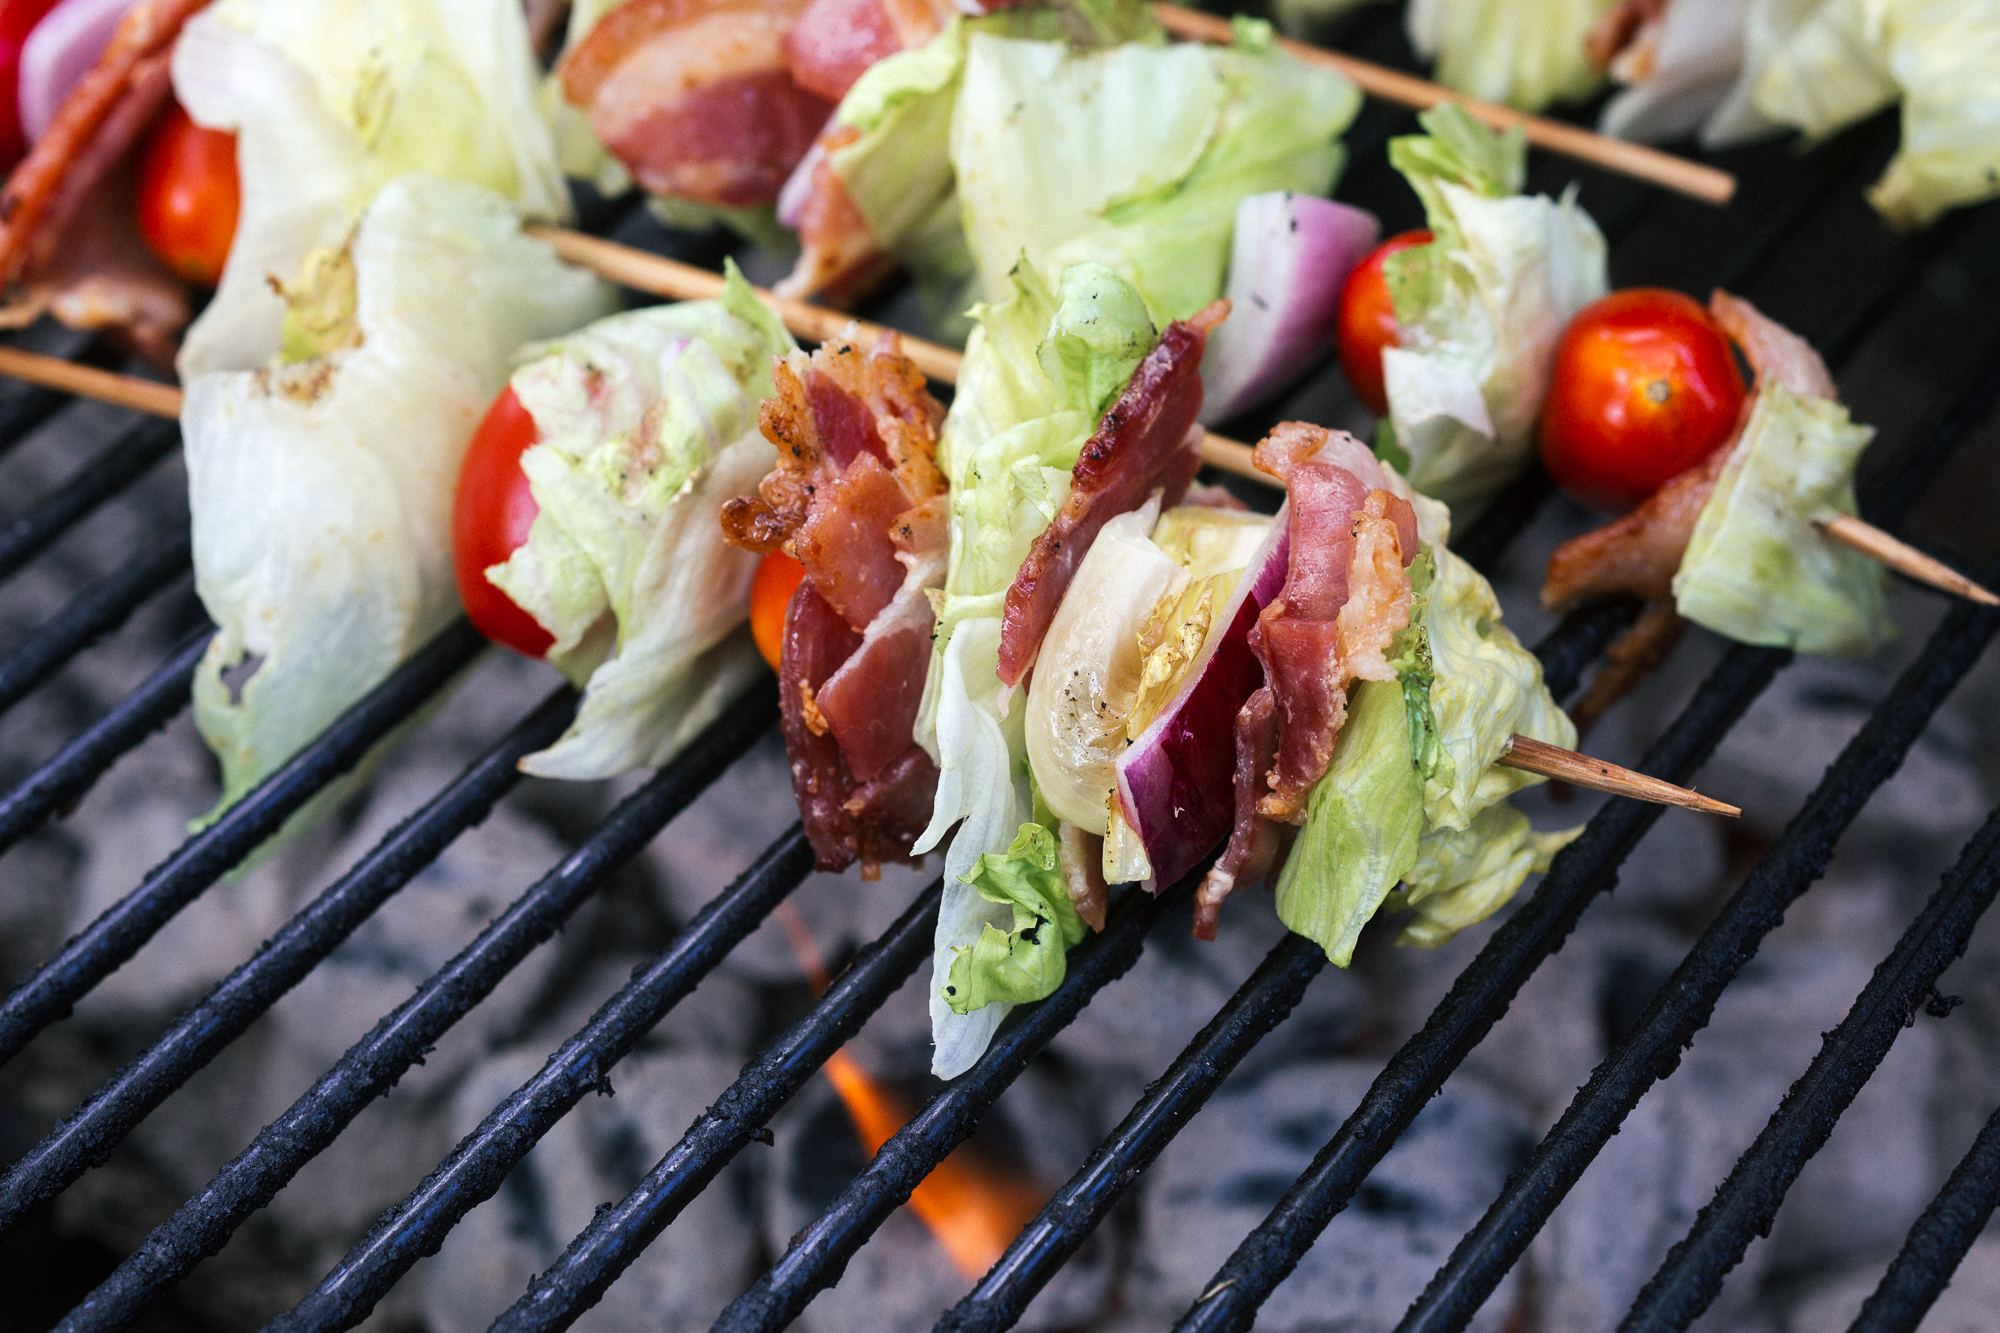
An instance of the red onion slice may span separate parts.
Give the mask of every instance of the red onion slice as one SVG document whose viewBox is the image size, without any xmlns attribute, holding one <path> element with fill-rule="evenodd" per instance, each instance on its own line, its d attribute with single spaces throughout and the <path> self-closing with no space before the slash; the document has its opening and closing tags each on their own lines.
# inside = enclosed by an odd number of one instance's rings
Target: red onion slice
<svg viewBox="0 0 2000 1333">
<path fill-rule="evenodd" d="M 118 25 L 137 0 L 63 0 L 36 25 L 22 46 L 18 80 L 18 109 L 24 137 L 31 145 L 45 133 L 65 97 L 102 54 Z"/>
<path fill-rule="evenodd" d="M 1155 892 L 1174 883 L 1229 834 L 1234 814 L 1234 718 L 1248 697 L 1265 682 L 1262 664 L 1248 646 L 1248 636 L 1262 609 L 1282 592 L 1289 564 L 1288 512 L 1282 506 L 1265 540 L 1252 559 L 1220 617 L 1227 627 L 1207 656 L 1194 666 L 1177 694 L 1116 762 L 1117 784 L 1124 818 L 1141 840 L 1154 873 L 1149 883 Z"/>
<path fill-rule="evenodd" d="M 1276 395 L 1331 349 L 1336 332 L 1342 290 L 1349 272 L 1377 243 L 1381 227 L 1372 214 L 1329 200 L 1282 191 L 1245 197 L 1237 208 L 1227 293 L 1232 304 L 1230 318 L 1211 335 L 1203 363 L 1204 423 L 1221 422 Z"/>
</svg>

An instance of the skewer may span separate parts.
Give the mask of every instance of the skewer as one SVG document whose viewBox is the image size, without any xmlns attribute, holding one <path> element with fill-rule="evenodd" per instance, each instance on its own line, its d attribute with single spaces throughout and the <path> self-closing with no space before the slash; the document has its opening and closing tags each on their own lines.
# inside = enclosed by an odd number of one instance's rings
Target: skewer
<svg viewBox="0 0 2000 1333">
<path fill-rule="evenodd" d="M 1582 787 L 1660 804 L 1666 804 L 1734 818 L 1741 816 L 1741 809 L 1666 782 L 1607 762 L 1516 734 L 1496 762 L 1502 765 L 1534 773 Z"/>
<path fill-rule="evenodd" d="M 715 298 L 722 291 L 723 277 L 705 269 L 564 228 L 536 224 L 524 230 L 550 244 L 562 258 L 635 289 L 676 300 Z M 164 417 L 179 417 L 183 391 L 173 386 L 85 366 L 54 357 L 0 346 L 0 374 Z M 2000 598 L 1956 571 L 1862 520 L 1840 515 L 1819 525 L 1825 535 L 1907 576 L 1948 593 L 1987 605 L 2000 605 Z M 852 324 L 861 338 L 873 340 L 885 327 L 849 318 L 841 312 L 781 297 L 759 287 L 754 291 L 795 335 L 819 342 L 839 336 Z M 1204 463 L 1265 485 L 1282 487 L 1281 481 L 1255 468 L 1249 445 L 1208 431 L 1202 445 Z M 955 384 L 963 358 L 961 352 L 903 333 L 902 351 L 932 379 Z"/>
<path fill-rule="evenodd" d="M 1941 562 L 1860 519 L 1843 514 L 1814 524 L 1828 538 L 1909 577 L 1945 592 L 1988 606 L 2000 606 L 2000 597 Z"/>
<path fill-rule="evenodd" d="M 1545 149 L 1723 207 L 1733 197 L 1737 180 L 1729 173 L 1667 153 L 1465 95 L 1416 76 L 1288 38 L 1278 38 L 1278 46 L 1299 61 L 1338 70 L 1367 93 L 1390 102 L 1420 110 L 1453 100 L 1471 115 L 1501 130 L 1520 126 L 1530 142 Z M 1233 40 L 1230 20 L 1169 3 L 1155 3 L 1152 8 L 1161 25 L 1178 37 L 1223 45 Z"/>
<path fill-rule="evenodd" d="M 0 374 L 88 398 L 165 417 L 179 418 L 182 404 L 182 391 L 174 386 L 0 345 Z"/>
</svg>

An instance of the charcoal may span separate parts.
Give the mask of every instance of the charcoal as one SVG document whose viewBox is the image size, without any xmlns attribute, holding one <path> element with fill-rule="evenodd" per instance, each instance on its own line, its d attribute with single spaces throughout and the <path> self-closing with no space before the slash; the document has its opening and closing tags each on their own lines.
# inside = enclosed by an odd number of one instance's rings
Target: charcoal
<svg viewBox="0 0 2000 1333">
<path fill-rule="evenodd" d="M 1368 1333 L 1391 1330 L 1466 1229 L 1474 1223 L 1530 1143 L 1527 1122 L 1517 1111 L 1470 1080 L 1456 1079 L 1429 1103 L 1261 1312 L 1256 1325 L 1262 1333 Z M 1158 1322 L 1178 1317 L 1241 1238 L 1258 1224 L 1359 1100 L 1381 1068 L 1376 1062 L 1348 1059 L 1304 1063 L 1226 1087 L 1168 1147 L 1145 1180 L 1137 1256 L 1127 1290 L 1136 1312 Z M 1521 1300 L 1520 1283 L 1510 1275 L 1469 1326 L 1478 1333 L 1499 1333 Z"/>
<path fill-rule="evenodd" d="M 701 1052 L 638 1052 L 613 1070 L 614 1096 L 589 1096 L 549 1132 L 489 1199 L 453 1228 L 423 1281 L 423 1307 L 431 1333 L 481 1333 L 590 1221 L 597 1206 L 616 1201 L 634 1186 L 736 1074 L 741 1061 Z M 755 1235 L 740 1167 L 731 1169 L 700 1195 L 574 1326 L 585 1333 L 622 1333 L 639 1328 L 704 1328 L 754 1275 Z M 544 1059 L 530 1046 L 485 1062 L 465 1080 L 452 1102 L 448 1121 L 453 1139 L 473 1129 L 492 1107 L 538 1071 Z"/>
</svg>

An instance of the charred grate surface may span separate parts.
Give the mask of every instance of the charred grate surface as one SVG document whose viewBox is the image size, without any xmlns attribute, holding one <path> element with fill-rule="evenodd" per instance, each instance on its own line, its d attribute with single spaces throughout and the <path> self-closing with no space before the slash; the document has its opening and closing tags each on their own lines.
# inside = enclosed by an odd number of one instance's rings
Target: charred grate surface
<svg viewBox="0 0 2000 1333">
<path fill-rule="evenodd" d="M 1689 1235 L 1677 1244 L 1637 1300 L 1622 1330 L 1683 1330 L 1711 1304 L 1724 1278 L 1756 1234 L 1767 1234 L 1778 1207 L 1806 1161 L 1824 1145 L 1837 1120 L 1929 997 L 1943 970 L 1964 952 L 1973 930 L 2000 888 L 2000 810 L 1996 810 L 1966 849 L 1937 892 L 1878 969 L 1842 1024 L 1826 1037 L 1822 1051 L 1696 1221 Z"/>
<path fill-rule="evenodd" d="M 1849 1333 L 1914 1333 L 2000 1202 L 2000 1110 L 1996 1110 L 1947 1182 L 1915 1224 L 1876 1291 L 1865 1302 Z"/>
<path fill-rule="evenodd" d="M 713 726 L 379 1025 L 70 1315 L 63 1328 L 117 1328 L 223 1242 L 760 733 L 774 712 L 767 689 Z M 1682 968 L 1701 984 L 1656 1005 L 1577 1102 L 1590 1124 L 1558 1128 L 1445 1270 L 1405 1327 L 1458 1327 L 1506 1267 L 1633 1102 L 1664 1072 L 1777 914 L 1815 879 L 1827 853 L 2000 623 L 1988 613 L 1955 611 Z M 1180 1328 L 1246 1328 L 1259 1306 L 1601 891 L 1660 811 L 1614 800 L 1491 940 L 1270 1217 L 1232 1257 Z M 562 729 L 574 701 L 560 690 L 411 816 L 0 1180 L 0 1232 L 104 1158 L 141 1118 L 239 1034 L 514 784 L 513 761 Z M 798 883 L 808 858 L 797 832 L 774 845 L 372 1229 L 280 1327 L 350 1327 L 519 1162 L 536 1142 Z M 839 977 L 818 1005 L 757 1059 L 621 1203 L 607 1207 L 495 1327 L 550 1330 L 571 1324 L 928 957 L 941 886 L 933 885 Z M 463 622 L 441 636 L 0 1002 L 2 1064 L 447 684 L 482 647 Z M 1902 1003 L 1992 898 L 1997 813 L 1753 1149 L 1636 1306 L 1628 1327 L 1682 1327 L 1880 1058 Z M 723 1329 L 777 1328 L 797 1316 L 1062 1027 L 1137 958 L 1167 902 L 1128 893 L 1107 932 L 1077 950 L 1057 994 L 1012 1016 L 983 1060 L 929 1103 L 721 1321 Z M 1288 1014 L 1326 959 L 1303 939 L 1284 939 L 941 1327 L 1006 1328 L 1243 1057 Z M 181 708 L 209 633 L 186 639 L 139 689 L 0 799 L 0 851 L 36 829 Z M 1731 244 L 1687 266 L 1730 288 L 1759 278 L 1779 251 L 1875 172 L 1895 136 L 1887 115 L 1813 152 Z M 1963 1254 L 2000 1191 L 2000 1114 L 1912 1234 L 1856 1328 L 1912 1328 Z M 185 572 L 185 541 L 128 564 L 67 606 L 0 664 L 1 711 Z M 0 532 L 0 580 L 9 576 L 178 446 L 175 426 L 137 423 Z M 1740 647 L 1729 652 L 1638 766 L 1678 782 L 1690 777 L 1790 656 Z M 1956 214 L 1877 263 L 1818 334 L 1832 362 L 1846 360 L 1943 251 L 1995 216 L 1991 208 Z M 1867 514 L 1888 527 L 2000 400 L 2000 332 L 1976 360 L 1982 371 L 1949 417 L 1869 489 Z M 1636 609 L 1616 597 L 1574 611 L 1536 649 L 1557 696 L 1570 694 Z M 1538 470 L 1507 490 L 1454 544 L 1479 567 L 1495 565 L 1553 492 Z M 1394 189 L 1380 147 L 1414 125 L 1408 113 L 1372 105 L 1354 129 L 1352 187 Z M 1652 191 L 1618 182 L 1599 213 L 1614 242 L 1638 237 L 1672 210 Z M 9 447 L 70 399 L 30 389 L 0 399 L 0 450 Z M 1347 28 L 1376 55 L 1405 58 L 1394 14 L 1378 8 Z M 597 211 L 608 228 L 627 210 L 617 202 Z M 1380 206 L 1389 222 L 1410 200 Z"/>
</svg>

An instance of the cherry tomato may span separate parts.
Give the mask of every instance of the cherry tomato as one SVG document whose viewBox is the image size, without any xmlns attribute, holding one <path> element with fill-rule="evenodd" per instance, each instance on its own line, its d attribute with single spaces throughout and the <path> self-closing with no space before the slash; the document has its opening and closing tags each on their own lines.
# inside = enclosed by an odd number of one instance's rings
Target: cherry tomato
<svg viewBox="0 0 2000 1333">
<path fill-rule="evenodd" d="M 1338 343 L 1341 365 L 1359 401 L 1378 416 L 1387 414 L 1387 402 L 1382 363 L 1383 348 L 1398 346 L 1398 326 L 1383 267 L 1385 259 L 1398 251 L 1432 242 L 1433 234 L 1427 229 L 1398 234 L 1371 251 L 1349 275 L 1343 290 L 1339 315 Z"/>
<path fill-rule="evenodd" d="M 1588 503 L 1616 511 L 1633 508 L 1674 476 L 1704 459 L 1733 435 L 1746 389 L 1728 339 L 1703 306 L 1681 293 L 1637 287 L 1614 293 L 1580 310 L 1566 329 L 1557 348 L 1552 384 L 1540 423 L 1541 450 L 1548 472 L 1561 487 Z"/>
<path fill-rule="evenodd" d="M 506 561 L 525 541 L 539 510 L 519 461 L 523 453 L 538 441 L 538 427 L 510 387 L 495 400 L 473 436 L 462 465 L 453 509 L 453 556 L 459 595 L 473 624 L 490 639 L 533 658 L 543 656 L 554 638 L 532 617 L 485 577 L 486 569 Z"/>
<path fill-rule="evenodd" d="M 197 126 L 177 102 L 167 109 L 145 146 L 138 189 L 137 210 L 139 229 L 149 247 L 177 274 L 192 282 L 212 287 L 218 283 L 235 234 L 240 207 L 240 189 L 236 160 L 236 135 Z"/>
<path fill-rule="evenodd" d="M 8 170 L 23 157 L 27 147 L 20 121 L 18 77 L 22 47 L 34 27 L 59 0 L 0 0 L 0 170 Z"/>
<path fill-rule="evenodd" d="M 764 556 L 754 576 L 750 599 L 750 619 L 753 636 L 760 652 L 775 670 L 779 668 L 788 605 L 805 572 L 800 562 L 778 549 Z"/>
</svg>

